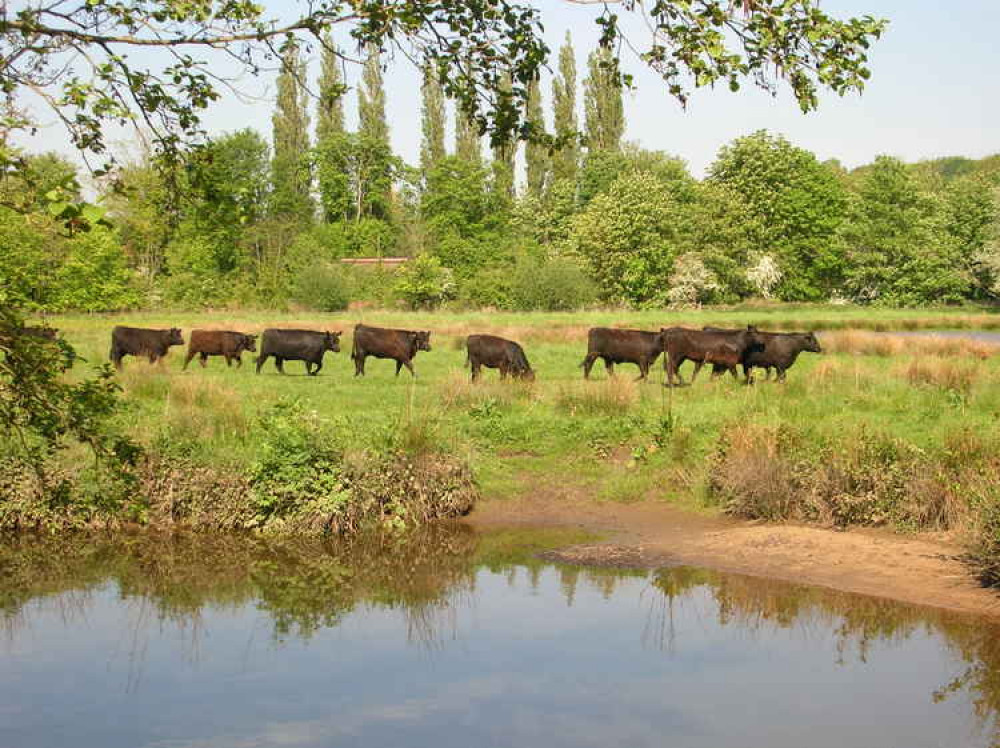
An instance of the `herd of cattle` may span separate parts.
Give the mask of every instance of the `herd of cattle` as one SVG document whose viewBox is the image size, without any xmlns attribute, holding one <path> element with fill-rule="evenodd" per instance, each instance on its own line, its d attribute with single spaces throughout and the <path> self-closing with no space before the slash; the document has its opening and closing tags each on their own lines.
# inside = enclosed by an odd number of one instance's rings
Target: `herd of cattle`
<svg viewBox="0 0 1000 748">
<path fill-rule="evenodd" d="M 773 369 L 780 382 L 802 351 L 822 352 L 814 333 L 768 333 L 749 325 L 746 329 L 732 330 L 707 327 L 699 330 L 678 327 L 662 328 L 658 332 L 611 328 L 591 328 L 588 335 L 588 351 L 581 365 L 588 380 L 594 363 L 601 358 L 610 376 L 616 364 L 630 363 L 639 366 L 640 380 L 647 378 L 651 366 L 664 354 L 665 386 L 685 385 L 678 368 L 687 360 L 695 364 L 692 383 L 705 364 L 711 365 L 713 379 L 728 371 L 738 380 L 737 367 L 742 366 L 746 383 L 753 381 L 753 369 L 764 369 L 769 380 Z M 325 352 L 339 352 L 341 331 L 266 329 L 260 336 L 260 350 L 255 361 L 258 374 L 268 358 L 273 358 L 278 372 L 283 373 L 285 360 L 304 361 L 307 375 L 315 376 L 321 370 Z M 397 377 L 404 365 L 414 377 L 413 359 L 419 351 L 431 351 L 430 332 L 380 328 L 361 324 L 354 326 L 352 356 L 356 376 L 364 376 L 367 357 L 395 360 Z M 467 362 L 473 382 L 479 378 L 482 367 L 498 369 L 501 376 L 533 380 L 535 375 L 520 344 L 494 335 L 469 335 L 466 341 Z M 110 359 L 120 371 L 124 356 L 146 357 L 152 363 L 166 355 L 172 346 L 185 344 L 179 328 L 163 330 L 116 326 L 112 332 Z M 203 368 L 210 356 L 223 356 L 228 366 L 242 364 L 242 352 L 257 353 L 258 336 L 234 331 L 192 330 L 183 369 L 197 356 Z"/>
</svg>

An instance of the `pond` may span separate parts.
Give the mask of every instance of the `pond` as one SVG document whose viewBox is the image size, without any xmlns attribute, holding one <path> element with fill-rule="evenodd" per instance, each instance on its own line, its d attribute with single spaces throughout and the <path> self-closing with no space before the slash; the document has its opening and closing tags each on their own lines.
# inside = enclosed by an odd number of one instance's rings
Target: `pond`
<svg viewBox="0 0 1000 748">
<path fill-rule="evenodd" d="M 126 535 L 94 539 L 22 539 L 0 543 L 0 745 L 5 748 L 230 748 L 338 746 L 656 746 L 718 748 L 989 746 L 996 742 L 1000 684 L 1000 631 L 987 621 L 875 599 L 686 567 L 650 571 L 590 569 L 546 563 L 533 556 L 538 549 L 582 539 L 567 531 L 474 531 L 464 526 L 441 526 L 405 536 L 370 537 L 346 543 L 281 542 L 249 537 Z"/>
</svg>

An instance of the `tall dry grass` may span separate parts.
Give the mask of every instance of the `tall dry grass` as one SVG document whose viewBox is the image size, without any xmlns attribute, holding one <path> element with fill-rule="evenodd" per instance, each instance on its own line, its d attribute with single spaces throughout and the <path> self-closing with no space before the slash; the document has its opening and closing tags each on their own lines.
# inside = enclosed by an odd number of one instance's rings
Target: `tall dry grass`
<svg viewBox="0 0 1000 748">
<path fill-rule="evenodd" d="M 938 336 L 896 336 L 889 334 L 855 329 L 825 332 L 821 335 L 820 342 L 825 352 L 881 356 L 920 355 L 941 357 L 948 356 L 957 356 L 984 360 L 1000 352 L 1000 344 L 963 338 Z"/>
<path fill-rule="evenodd" d="M 555 403 L 558 408 L 567 412 L 571 415 L 578 414 L 619 416 L 633 408 L 640 401 L 640 384 L 628 377 L 616 376 L 605 380 L 593 381 L 580 380 L 564 383 L 558 389 L 555 396 Z"/>
</svg>

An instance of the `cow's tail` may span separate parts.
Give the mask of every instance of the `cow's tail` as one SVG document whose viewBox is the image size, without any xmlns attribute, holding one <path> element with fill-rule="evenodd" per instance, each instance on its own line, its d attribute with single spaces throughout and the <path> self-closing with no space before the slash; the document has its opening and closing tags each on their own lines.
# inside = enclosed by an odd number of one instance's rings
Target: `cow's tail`
<svg viewBox="0 0 1000 748">
<path fill-rule="evenodd" d="M 467 353 L 464 366 L 466 367 L 464 368 L 470 368 L 471 364 L 471 359 L 469 353 L 467 349 Z"/>
</svg>

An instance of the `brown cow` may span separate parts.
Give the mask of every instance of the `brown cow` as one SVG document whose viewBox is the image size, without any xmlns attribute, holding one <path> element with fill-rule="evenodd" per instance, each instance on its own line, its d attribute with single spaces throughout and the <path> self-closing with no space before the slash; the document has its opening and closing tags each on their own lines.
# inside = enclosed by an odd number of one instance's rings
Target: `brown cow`
<svg viewBox="0 0 1000 748">
<path fill-rule="evenodd" d="M 210 356 L 224 356 L 229 368 L 235 359 L 238 369 L 242 364 L 241 355 L 243 351 L 256 352 L 256 335 L 245 334 L 232 331 L 202 330 L 193 330 L 190 335 L 188 349 L 183 369 L 186 370 L 190 362 L 195 356 L 199 356 L 200 365 L 204 368 Z"/>
<path fill-rule="evenodd" d="M 466 366 L 471 367 L 471 378 L 473 382 L 479 378 L 481 367 L 499 369 L 501 379 L 505 379 L 509 374 L 516 378 L 532 382 L 535 376 L 521 346 L 516 342 L 492 335 L 469 335 L 466 342 L 467 350 Z"/>
<path fill-rule="evenodd" d="M 168 354 L 170 346 L 183 345 L 184 341 L 179 328 L 161 329 L 151 329 L 116 326 L 112 331 L 112 341 L 109 356 L 114 365 L 118 370 L 122 370 L 122 360 L 126 355 L 141 356 L 146 356 L 151 364 Z"/>
<path fill-rule="evenodd" d="M 414 378 L 416 376 L 411 361 L 420 350 L 430 351 L 430 331 L 416 331 L 380 328 L 357 324 L 354 329 L 352 356 L 356 369 L 355 376 L 363 376 L 365 361 L 368 356 L 385 359 L 392 359 L 396 361 L 396 377 L 400 373 L 402 366 L 406 366 Z"/>
<path fill-rule="evenodd" d="M 748 326 L 747 330 L 733 331 L 716 331 L 694 330 L 683 328 L 661 328 L 660 335 L 665 356 L 664 367 L 666 374 L 665 386 L 674 386 L 674 376 L 680 386 L 685 385 L 678 369 L 687 360 L 695 361 L 695 368 L 691 380 L 692 384 L 705 363 L 719 367 L 719 372 L 713 372 L 713 379 L 724 370 L 728 370 L 737 379 L 736 367 L 744 361 L 749 352 L 764 349 L 764 343 L 755 328 Z"/>
<path fill-rule="evenodd" d="M 640 375 L 637 381 L 647 378 L 650 368 L 662 351 L 662 344 L 659 334 L 640 330 L 609 328 L 591 328 L 588 333 L 588 352 L 581 365 L 584 370 L 584 377 L 588 380 L 593 365 L 598 358 L 603 359 L 608 375 L 614 375 L 614 365 L 620 363 L 634 363 L 640 368 Z"/>
</svg>

